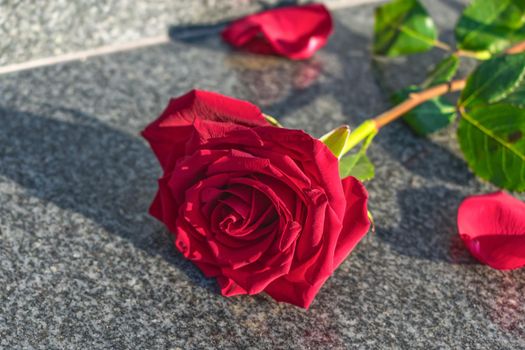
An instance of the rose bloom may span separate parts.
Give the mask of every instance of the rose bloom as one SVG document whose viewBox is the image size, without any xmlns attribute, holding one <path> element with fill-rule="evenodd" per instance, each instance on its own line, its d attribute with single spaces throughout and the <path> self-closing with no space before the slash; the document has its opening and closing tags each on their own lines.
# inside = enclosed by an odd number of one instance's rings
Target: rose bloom
<svg viewBox="0 0 525 350">
<path fill-rule="evenodd" d="M 185 95 L 172 100 L 159 118 L 146 127 L 142 134 L 150 144 L 163 170 L 163 176 L 159 180 L 159 189 L 150 209 L 151 214 L 166 225 L 174 235 L 176 248 L 208 277 L 215 277 L 224 296 L 265 292 L 275 299 L 307 308 L 323 284 L 367 232 L 370 224 L 366 213 L 367 192 L 361 183 L 351 176 L 341 180 L 338 169 L 338 160 L 323 143 L 302 131 L 276 127 L 270 124 L 255 105 L 211 92 L 193 90 Z"/>
</svg>

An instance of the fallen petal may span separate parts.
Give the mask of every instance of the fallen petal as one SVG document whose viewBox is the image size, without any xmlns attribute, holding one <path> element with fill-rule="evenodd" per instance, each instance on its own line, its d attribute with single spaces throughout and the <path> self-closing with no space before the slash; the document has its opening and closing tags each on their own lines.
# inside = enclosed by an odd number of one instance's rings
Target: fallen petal
<svg viewBox="0 0 525 350">
<path fill-rule="evenodd" d="M 283 56 L 293 59 L 305 59 L 310 57 L 319 49 L 326 44 L 328 38 L 333 30 L 332 18 L 325 6 L 321 4 L 309 4 L 307 5 L 282 7 L 247 16 L 231 23 L 222 33 L 223 39 L 234 47 L 241 48 L 257 54 L 274 54 Z"/>
<path fill-rule="evenodd" d="M 490 194 L 471 196 L 464 200 L 459 207 L 457 222 L 459 234 L 472 255 L 481 262 L 500 270 L 516 269 L 525 266 L 525 203 L 503 192 L 495 192 Z"/>
</svg>

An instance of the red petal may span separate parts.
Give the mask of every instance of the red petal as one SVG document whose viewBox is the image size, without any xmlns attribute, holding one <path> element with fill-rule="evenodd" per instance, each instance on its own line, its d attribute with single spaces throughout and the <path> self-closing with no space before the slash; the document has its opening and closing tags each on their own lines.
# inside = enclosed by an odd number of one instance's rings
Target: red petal
<svg viewBox="0 0 525 350">
<path fill-rule="evenodd" d="M 218 276 L 216 279 L 221 289 L 221 292 L 223 296 L 229 297 L 237 295 L 241 295 L 248 294 L 246 290 L 241 287 L 237 284 L 231 279 L 223 276 Z"/>
<path fill-rule="evenodd" d="M 281 278 L 274 281 L 269 285 L 268 285 L 264 291 L 274 299 L 278 301 L 292 304 L 303 308 L 308 309 L 311 303 L 322 286 L 329 276 L 325 276 L 313 285 L 305 281 L 299 282 L 290 282 L 285 278 Z"/>
<path fill-rule="evenodd" d="M 143 137 L 149 142 L 161 165 L 165 171 L 170 159 L 176 159 L 184 155 L 184 145 L 190 137 L 193 129 L 191 127 L 197 119 L 252 127 L 259 126 L 267 126 L 268 124 L 258 107 L 248 102 L 221 95 L 216 93 L 199 90 L 192 90 L 184 95 L 171 100 L 161 116 L 146 127 L 142 133 Z"/>
<path fill-rule="evenodd" d="M 472 255 L 482 262 L 496 269 L 504 270 L 519 268 L 525 266 L 525 203 L 503 192 L 497 192 L 489 194 L 472 196 L 463 201 L 458 210 L 457 222 L 459 234 Z"/>
<path fill-rule="evenodd" d="M 328 38 L 333 30 L 332 18 L 325 6 L 321 4 L 307 4 L 309 5 L 282 7 L 266 11 L 239 19 L 228 26 L 222 33 L 223 39 L 234 47 L 242 48 L 255 53 L 264 54 L 275 54 L 287 57 L 291 59 L 305 59 L 310 57 L 319 49 L 326 44 Z"/>
<path fill-rule="evenodd" d="M 367 205 L 368 194 L 364 186 L 356 179 L 352 177 L 346 177 L 342 182 L 344 193 L 346 200 L 346 210 L 343 222 L 343 226 L 335 248 L 335 252 L 329 273 L 321 276 L 313 283 L 309 283 L 305 277 L 303 281 L 290 281 L 289 275 L 276 280 L 265 289 L 265 292 L 278 301 L 284 301 L 304 308 L 308 308 L 318 292 L 331 273 L 336 269 L 368 231 L 370 226 L 370 222 L 368 218 Z"/>
<path fill-rule="evenodd" d="M 370 221 L 368 217 L 367 206 L 368 194 L 363 184 L 353 177 L 348 177 L 342 180 L 346 201 L 346 210 L 343 222 L 343 228 L 337 244 L 334 260 L 334 269 L 338 267 L 342 262 L 350 253 L 357 244 L 366 234 L 370 227 Z"/>
</svg>

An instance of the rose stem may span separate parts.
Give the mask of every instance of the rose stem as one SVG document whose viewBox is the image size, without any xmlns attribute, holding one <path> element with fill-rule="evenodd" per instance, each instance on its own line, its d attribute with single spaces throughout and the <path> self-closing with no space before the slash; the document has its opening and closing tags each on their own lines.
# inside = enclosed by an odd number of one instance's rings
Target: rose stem
<svg viewBox="0 0 525 350">
<path fill-rule="evenodd" d="M 523 41 L 509 48 L 505 51 L 508 54 L 516 54 L 521 53 L 525 51 L 525 41 Z"/>
<path fill-rule="evenodd" d="M 375 123 L 377 130 L 402 116 L 415 107 L 433 98 L 455 91 L 460 91 L 465 87 L 466 79 L 461 79 L 437 85 L 420 92 L 410 94 L 408 99 L 389 110 L 372 119 Z M 523 41 L 509 48 L 504 52 L 507 54 L 517 54 L 525 51 L 525 41 Z"/>
<path fill-rule="evenodd" d="M 469 57 L 474 58 L 480 60 L 486 60 L 492 58 L 492 53 L 489 51 L 481 51 L 477 52 L 468 50 L 456 49 L 455 51 L 447 44 L 438 40 L 434 41 L 434 46 L 444 51 L 451 52 L 451 54 L 461 57 Z M 525 51 L 525 41 L 522 41 L 505 50 L 505 54 L 516 54 Z"/>
<path fill-rule="evenodd" d="M 452 51 L 452 48 L 447 44 L 436 39 L 434 42 L 434 46 L 445 51 Z"/>
<path fill-rule="evenodd" d="M 408 99 L 383 113 L 374 118 L 366 120 L 350 133 L 342 153 L 344 154 L 360 143 L 370 135 L 374 135 L 384 126 L 398 119 L 415 107 L 433 98 L 455 91 L 460 91 L 466 86 L 466 79 L 461 79 L 437 85 L 422 91 L 410 94 Z M 506 54 L 516 54 L 525 52 L 525 40 L 513 46 L 505 51 Z"/>
<path fill-rule="evenodd" d="M 415 93 L 411 93 L 408 99 L 389 110 L 381 114 L 373 119 L 378 130 L 382 127 L 399 118 L 415 107 L 431 99 L 453 91 L 459 91 L 463 89 L 466 83 L 465 79 L 457 80 L 447 83 L 440 84 L 423 91 Z"/>
</svg>

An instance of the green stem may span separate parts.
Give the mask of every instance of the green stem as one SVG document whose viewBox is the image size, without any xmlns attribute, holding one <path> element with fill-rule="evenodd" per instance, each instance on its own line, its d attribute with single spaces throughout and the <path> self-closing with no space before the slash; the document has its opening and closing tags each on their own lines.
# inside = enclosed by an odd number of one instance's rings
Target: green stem
<svg viewBox="0 0 525 350">
<path fill-rule="evenodd" d="M 408 99 L 374 118 L 365 121 L 350 133 L 340 154 L 341 157 L 354 147 L 364 140 L 371 136 L 363 145 L 364 147 L 368 147 L 368 144 L 378 131 L 382 127 L 402 117 L 407 112 L 419 105 L 431 99 L 450 92 L 462 90 L 466 84 L 466 80 L 456 80 L 449 83 L 440 84 L 423 91 L 411 94 Z"/>
<path fill-rule="evenodd" d="M 449 45 L 445 43 L 440 41 L 441 40 L 436 39 L 433 44 L 434 44 L 434 46 L 438 48 L 448 52 L 452 51 L 452 49 Z"/>
<path fill-rule="evenodd" d="M 491 52 L 487 51 L 479 51 L 477 52 L 465 50 L 458 50 L 453 53 L 456 55 L 462 57 L 471 57 L 480 60 L 487 60 L 491 58 L 492 56 Z"/>
<path fill-rule="evenodd" d="M 363 148 L 366 151 L 372 139 L 382 127 L 402 117 L 406 113 L 421 104 L 433 98 L 455 91 L 460 91 L 466 86 L 466 79 L 461 79 L 433 86 L 427 89 L 410 95 L 408 99 L 374 118 L 365 121 L 350 133 L 340 154 L 341 157 L 358 144 L 364 141 Z M 459 56 L 468 56 L 475 57 L 479 59 L 488 59 L 490 54 L 488 51 L 476 52 L 458 50 L 453 53 Z M 525 40 L 516 44 L 505 51 L 505 54 L 516 54 L 525 52 Z M 437 47 L 447 50 L 449 49 L 447 45 L 437 41 Z"/>
<path fill-rule="evenodd" d="M 346 142 L 344 147 L 341 152 L 343 155 L 368 137 L 372 134 L 377 134 L 378 130 L 376 122 L 373 120 L 366 120 L 354 130 L 350 134 Z"/>
</svg>

